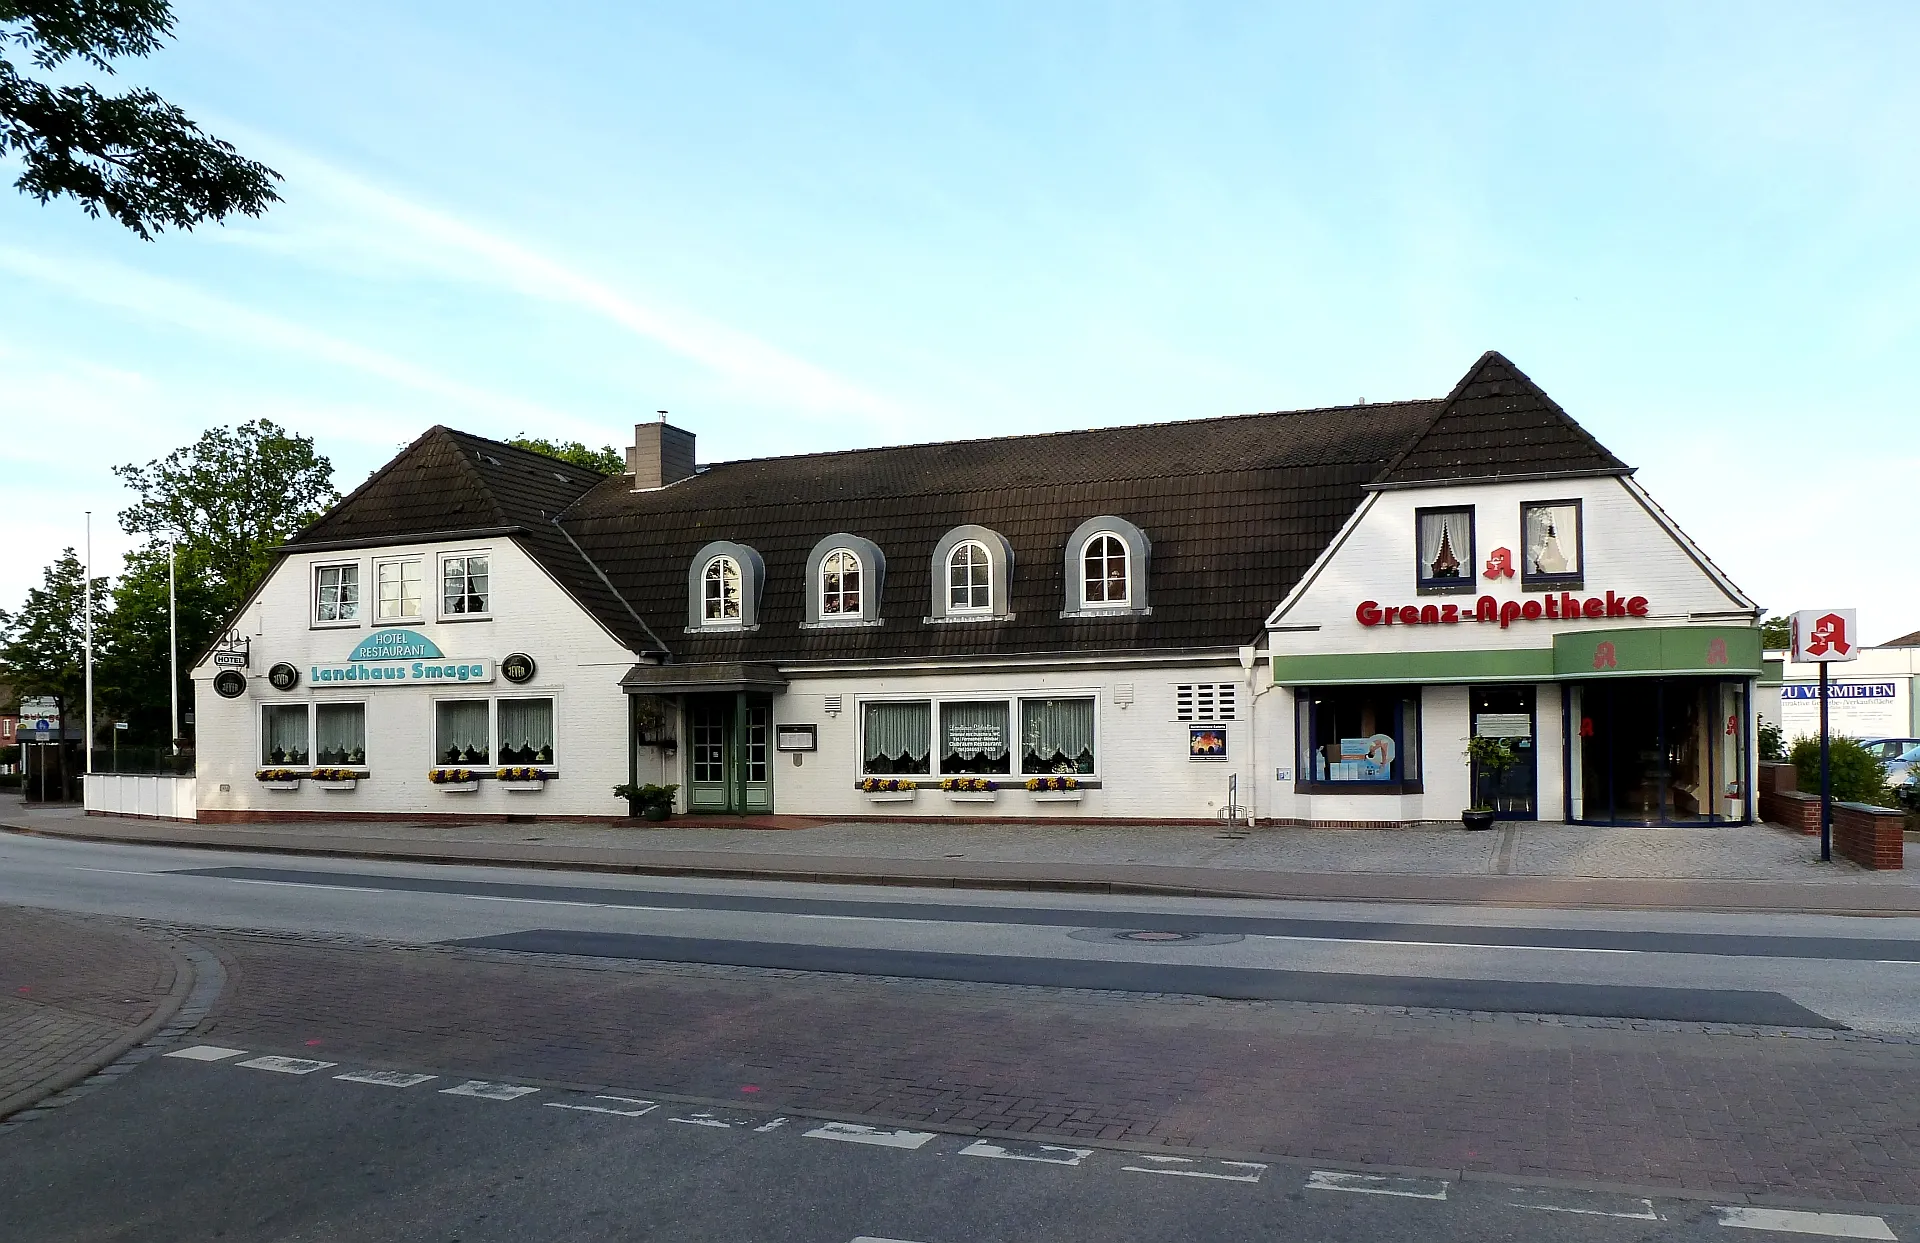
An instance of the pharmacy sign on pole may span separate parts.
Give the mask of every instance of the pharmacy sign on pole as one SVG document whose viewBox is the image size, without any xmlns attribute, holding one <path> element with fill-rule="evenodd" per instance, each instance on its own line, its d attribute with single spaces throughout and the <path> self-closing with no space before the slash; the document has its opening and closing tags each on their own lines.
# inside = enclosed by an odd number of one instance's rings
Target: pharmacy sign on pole
<svg viewBox="0 0 1920 1243">
<path fill-rule="evenodd" d="M 1819 693 L 1821 815 L 1821 860 L 1830 862 L 1832 809 L 1829 740 L 1829 664 L 1858 659 L 1857 612 L 1851 609 L 1837 610 L 1800 610 L 1791 615 L 1791 657 L 1796 662 L 1818 663 L 1820 668 Z"/>
</svg>

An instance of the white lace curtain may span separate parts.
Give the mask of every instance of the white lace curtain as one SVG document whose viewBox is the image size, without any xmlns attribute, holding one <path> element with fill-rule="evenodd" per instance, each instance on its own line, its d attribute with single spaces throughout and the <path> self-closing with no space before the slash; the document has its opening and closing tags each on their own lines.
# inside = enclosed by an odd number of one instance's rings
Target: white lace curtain
<svg viewBox="0 0 1920 1243">
<path fill-rule="evenodd" d="M 1461 512 L 1422 514 L 1419 523 L 1420 563 L 1422 576 L 1426 578 L 1460 578 L 1466 575 L 1464 562 L 1471 550 L 1465 545 L 1467 518 Z M 1443 544 L 1448 548 L 1456 565 L 1435 570 L 1435 561 L 1440 555 Z"/>
<path fill-rule="evenodd" d="M 437 706 L 436 761 L 448 764 L 469 764 L 486 762 L 488 754 L 488 705 L 483 701 L 440 702 Z"/>
<path fill-rule="evenodd" d="M 972 760 L 983 755 L 990 760 L 1002 759 L 1008 752 L 1008 711 L 1005 702 L 949 703 L 941 706 L 943 754 L 956 755 L 963 759 Z"/>
<path fill-rule="evenodd" d="M 1023 767 L 1028 772 L 1048 771 L 1050 766 L 1062 763 L 1072 765 L 1074 771 L 1092 771 L 1094 740 L 1094 701 L 1090 699 L 1027 700 L 1022 703 Z"/>
<path fill-rule="evenodd" d="M 293 705 L 270 705 L 266 707 L 263 734 L 263 762 L 269 764 L 303 764 L 309 762 L 308 743 L 308 711 L 305 704 Z"/>
<path fill-rule="evenodd" d="M 929 703 L 870 703 L 865 706 L 864 735 L 864 755 L 870 768 L 877 761 L 889 761 L 895 766 L 894 771 L 907 771 L 899 765 L 908 765 L 915 771 L 925 771 L 925 764 L 930 751 L 931 724 Z"/>
<path fill-rule="evenodd" d="M 360 764 L 365 762 L 365 735 L 364 706 L 359 704 L 321 704 L 316 707 L 316 738 L 315 761 L 322 764 Z"/>
<path fill-rule="evenodd" d="M 498 705 L 499 758 L 502 763 L 515 764 L 547 763 L 553 761 L 553 715 L 551 698 L 521 700 L 501 700 Z"/>
</svg>

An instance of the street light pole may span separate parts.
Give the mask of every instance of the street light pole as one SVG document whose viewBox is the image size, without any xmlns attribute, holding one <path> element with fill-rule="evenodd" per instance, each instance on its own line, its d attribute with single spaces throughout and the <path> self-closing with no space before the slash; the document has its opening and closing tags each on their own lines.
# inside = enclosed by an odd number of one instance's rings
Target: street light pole
<svg viewBox="0 0 1920 1243">
<path fill-rule="evenodd" d="M 85 774 L 92 774 L 94 770 L 93 753 L 93 641 L 91 551 L 91 511 L 87 510 L 86 514 L 86 560 L 84 572 L 84 646 L 85 738 L 83 744 L 85 751 Z"/>
<path fill-rule="evenodd" d="M 180 725 L 178 695 L 179 691 L 177 665 L 177 623 L 175 577 L 175 544 L 169 539 L 169 611 L 170 741 L 171 753 L 177 756 L 179 752 Z"/>
</svg>

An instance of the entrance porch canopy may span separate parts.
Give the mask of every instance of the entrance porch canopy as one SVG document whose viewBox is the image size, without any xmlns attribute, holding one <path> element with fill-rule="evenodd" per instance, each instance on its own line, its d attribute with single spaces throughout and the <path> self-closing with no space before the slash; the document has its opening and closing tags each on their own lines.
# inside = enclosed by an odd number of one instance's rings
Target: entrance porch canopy
<svg viewBox="0 0 1920 1243">
<path fill-rule="evenodd" d="M 787 688 L 787 681 L 770 662 L 716 662 L 691 664 L 636 664 L 621 679 L 620 686 L 628 695 L 663 695 L 752 691 L 767 694 L 780 694 Z"/>
</svg>

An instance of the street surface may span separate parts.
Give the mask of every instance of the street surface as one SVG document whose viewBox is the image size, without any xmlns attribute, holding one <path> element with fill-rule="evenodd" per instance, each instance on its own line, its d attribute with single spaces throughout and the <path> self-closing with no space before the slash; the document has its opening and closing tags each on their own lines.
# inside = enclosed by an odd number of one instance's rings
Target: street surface
<svg viewBox="0 0 1920 1243">
<path fill-rule="evenodd" d="M 1175 1237 L 1681 1239 L 1765 1229 L 1865 1238 L 1919 1238 L 1920 1191 L 1920 921 L 1203 900 L 785 885 L 321 860 L 59 841 L 0 835 L 0 904 L 64 911 L 198 947 L 225 978 L 191 1034 L 100 1090 L 0 1129 L 0 1219 L 15 1238 L 635 1238 L 980 1241 Z"/>
</svg>

